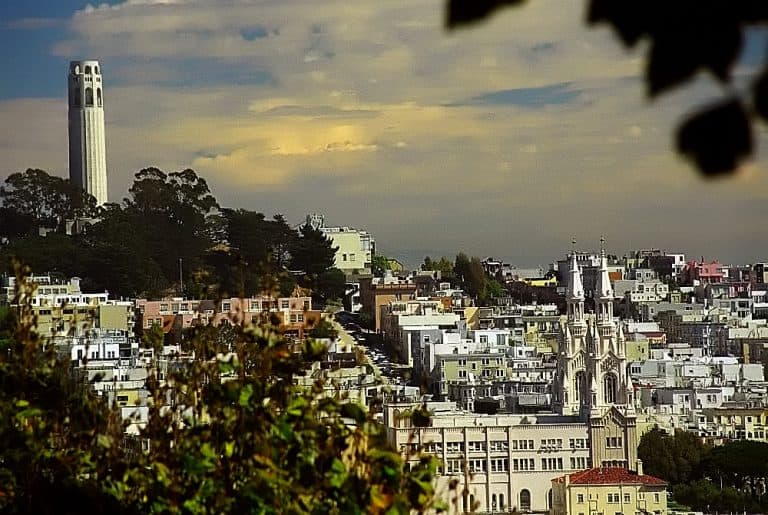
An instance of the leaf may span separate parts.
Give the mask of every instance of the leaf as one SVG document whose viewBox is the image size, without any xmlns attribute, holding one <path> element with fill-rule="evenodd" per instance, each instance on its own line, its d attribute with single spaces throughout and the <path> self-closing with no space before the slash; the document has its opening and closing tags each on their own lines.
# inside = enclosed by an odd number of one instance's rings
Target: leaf
<svg viewBox="0 0 768 515">
<path fill-rule="evenodd" d="M 479 22 L 483 20 L 499 8 L 513 6 L 521 4 L 526 0 L 448 0 L 446 23 L 447 28 L 453 29 Z"/>
<path fill-rule="evenodd" d="M 251 384 L 247 384 L 241 389 L 238 401 L 239 405 L 244 408 L 248 406 L 250 399 L 253 394 L 253 387 Z"/>
<path fill-rule="evenodd" d="M 765 121 L 768 121 L 768 67 L 766 67 L 755 82 L 753 88 L 753 102 L 755 110 Z"/>
<path fill-rule="evenodd" d="M 733 172 L 744 158 L 750 156 L 753 150 L 753 137 L 747 113 L 739 100 L 734 98 L 712 106 L 688 118 L 678 130 L 677 145 L 678 151 L 695 162 L 700 171 L 707 176 L 715 176 Z"/>
<path fill-rule="evenodd" d="M 611 23 L 625 46 L 632 47 L 647 33 L 649 24 L 647 17 L 649 11 L 647 3 L 635 0 L 623 0 L 619 2 L 615 0 L 591 0 L 588 10 L 587 23 L 594 24 L 604 22 Z"/>
<path fill-rule="evenodd" d="M 337 488 L 341 487 L 346 480 L 347 476 L 347 470 L 342 461 L 337 458 L 335 458 L 332 463 L 331 468 L 329 472 L 329 481 L 332 487 Z"/>
<path fill-rule="evenodd" d="M 341 416 L 351 418 L 358 424 L 362 424 L 366 421 L 367 417 L 365 411 L 362 407 L 357 404 L 353 403 L 346 403 L 341 406 Z"/>
<path fill-rule="evenodd" d="M 671 8 L 671 19 L 659 24 L 651 34 L 653 41 L 647 61 L 646 77 L 649 96 L 654 96 L 691 78 L 701 68 L 710 70 L 716 78 L 725 83 L 730 81 L 731 69 L 740 53 L 742 45 L 742 32 L 737 20 L 720 10 L 711 6 L 707 8 L 703 7 L 694 10 L 695 15 L 679 7 L 675 9 Z"/>
</svg>

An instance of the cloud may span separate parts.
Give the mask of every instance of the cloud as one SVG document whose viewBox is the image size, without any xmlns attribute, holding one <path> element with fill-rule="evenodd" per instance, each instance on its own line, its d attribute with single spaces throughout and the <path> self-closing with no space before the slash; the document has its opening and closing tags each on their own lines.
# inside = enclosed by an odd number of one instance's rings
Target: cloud
<svg viewBox="0 0 768 515">
<path fill-rule="evenodd" d="M 59 55 L 98 55 L 104 71 L 111 198 L 124 197 L 134 172 L 150 164 L 172 171 L 191 166 L 208 179 L 221 204 L 281 213 L 298 222 L 309 211 L 325 212 L 330 222 L 372 229 L 381 248 L 405 255 L 428 247 L 450 255 L 458 250 L 520 259 L 519 264 L 537 264 L 562 252 L 574 234 L 586 242 L 604 233 L 618 253 L 639 246 L 666 246 L 742 259 L 755 254 L 768 232 L 757 223 L 751 240 L 714 239 L 733 225 L 730 213 L 756 220 L 767 213 L 763 201 L 768 187 L 762 158 L 736 180 L 714 185 L 704 182 L 671 152 L 671 136 L 682 114 L 718 92 L 706 79 L 651 104 L 645 102 L 639 53 L 626 53 L 606 30 L 586 30 L 580 0 L 541 0 L 496 16 L 476 28 L 447 33 L 441 28 L 443 3 L 439 0 L 325 1 L 320 9 L 316 0 L 208 0 L 168 1 L 128 0 L 117 5 L 96 5 L 75 13 L 68 23 L 69 35 L 52 50 Z M 35 165 L 66 173 L 66 105 L 63 98 L 0 103 L 0 145 L 9 171 Z"/>
</svg>

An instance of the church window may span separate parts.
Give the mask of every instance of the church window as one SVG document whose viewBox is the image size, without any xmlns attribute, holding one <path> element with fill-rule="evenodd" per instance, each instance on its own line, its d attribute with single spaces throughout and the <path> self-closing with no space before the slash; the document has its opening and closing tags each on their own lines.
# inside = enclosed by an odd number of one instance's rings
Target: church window
<svg viewBox="0 0 768 515">
<path fill-rule="evenodd" d="M 604 399 L 606 403 L 611 404 L 616 403 L 617 399 L 617 384 L 616 376 L 609 373 L 604 376 L 603 383 L 604 395 Z"/>
</svg>

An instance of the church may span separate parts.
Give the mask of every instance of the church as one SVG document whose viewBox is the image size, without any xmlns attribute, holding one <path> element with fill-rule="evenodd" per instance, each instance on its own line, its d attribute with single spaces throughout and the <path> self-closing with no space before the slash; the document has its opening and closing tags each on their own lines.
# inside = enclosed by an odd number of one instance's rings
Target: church
<svg viewBox="0 0 768 515">
<path fill-rule="evenodd" d="M 595 467 L 620 467 L 637 472 L 637 435 L 633 388 L 627 372 L 626 347 L 620 321 L 613 314 L 613 292 L 603 249 L 594 296 L 594 313 L 587 313 L 585 307 L 585 288 L 575 252 L 571 254 L 567 282 L 567 312 L 560 324 L 562 328 L 556 352 L 556 375 L 552 385 L 553 409 L 550 413 L 486 415 L 459 410 L 454 402 L 428 402 L 427 407 L 431 412 L 430 427 L 414 427 L 406 414 L 420 403 L 415 400 L 388 401 L 383 408 L 388 440 L 410 460 L 418 461 L 418 453 L 408 452 L 418 448 L 434 454 L 441 460 L 436 486 L 451 506 L 450 512 L 501 512 L 548 513 L 553 506 L 552 479 Z M 448 487 L 455 482 L 455 490 Z"/>
<path fill-rule="evenodd" d="M 634 469 L 637 456 L 636 414 L 634 408 L 634 389 L 627 370 L 626 345 L 621 322 L 613 315 L 613 292 L 609 277 L 605 252 L 601 247 L 601 259 L 594 296 L 595 313 L 585 314 L 585 294 L 580 270 L 576 260 L 576 253 L 572 253 L 566 293 L 567 301 L 567 319 L 563 327 L 557 351 L 557 373 L 553 388 L 553 408 L 557 414 L 577 416 L 588 425 L 592 466 L 621 466 Z"/>
</svg>

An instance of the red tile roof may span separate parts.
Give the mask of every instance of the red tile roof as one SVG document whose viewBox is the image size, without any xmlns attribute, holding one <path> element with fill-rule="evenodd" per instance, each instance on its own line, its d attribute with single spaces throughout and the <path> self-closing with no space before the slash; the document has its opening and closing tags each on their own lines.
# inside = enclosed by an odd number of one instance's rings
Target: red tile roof
<svg viewBox="0 0 768 515">
<path fill-rule="evenodd" d="M 569 484 L 576 484 L 590 485 L 599 484 L 635 484 L 653 486 L 663 486 L 667 484 L 664 480 L 648 475 L 637 475 L 636 473 L 620 467 L 599 467 L 580 471 L 569 475 Z M 555 479 L 560 483 L 564 482 L 565 476 Z"/>
</svg>

